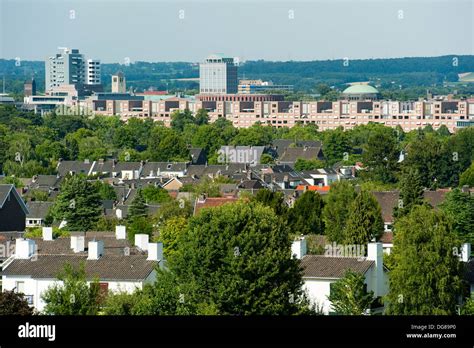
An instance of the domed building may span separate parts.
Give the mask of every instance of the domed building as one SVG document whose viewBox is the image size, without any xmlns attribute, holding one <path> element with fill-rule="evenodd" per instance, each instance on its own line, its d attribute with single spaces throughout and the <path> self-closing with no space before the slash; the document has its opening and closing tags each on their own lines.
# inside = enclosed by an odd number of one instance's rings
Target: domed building
<svg viewBox="0 0 474 348">
<path fill-rule="evenodd" d="M 367 84 L 353 84 L 344 90 L 342 93 L 343 98 L 349 100 L 361 101 L 366 100 L 377 100 L 380 96 L 380 92 L 374 87 Z"/>
</svg>

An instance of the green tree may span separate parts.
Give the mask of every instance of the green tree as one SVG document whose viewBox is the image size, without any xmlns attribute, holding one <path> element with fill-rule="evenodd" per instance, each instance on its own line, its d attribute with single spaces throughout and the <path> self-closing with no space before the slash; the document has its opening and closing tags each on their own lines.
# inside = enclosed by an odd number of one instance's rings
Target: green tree
<svg viewBox="0 0 474 348">
<path fill-rule="evenodd" d="M 199 109 L 196 113 L 195 118 L 195 122 L 197 125 L 201 125 L 208 124 L 209 120 L 209 117 L 207 111 L 204 109 Z"/>
<path fill-rule="evenodd" d="M 289 211 L 288 216 L 288 224 L 291 231 L 296 234 L 323 234 L 324 230 L 324 223 L 322 217 L 322 212 L 324 205 L 324 203 L 319 193 L 312 191 L 305 191 L 296 201 L 293 206 Z"/>
<path fill-rule="evenodd" d="M 171 115 L 171 126 L 174 130 L 181 131 L 181 133 L 184 129 L 186 124 L 193 124 L 195 123 L 195 119 L 189 109 L 187 109 L 182 112 L 177 110 Z"/>
<path fill-rule="evenodd" d="M 372 180 L 379 181 L 383 183 L 390 183 L 396 181 L 396 175 L 399 167 L 398 163 L 400 151 L 394 131 L 387 128 L 386 130 L 374 132 L 368 139 L 363 154 L 363 162 L 367 169 L 365 173 L 368 178 Z"/>
<path fill-rule="evenodd" d="M 142 189 L 138 189 L 135 196 L 132 201 L 128 211 L 127 219 L 129 220 L 133 220 L 134 218 L 141 217 L 146 217 L 148 213 L 148 209 Z"/>
<path fill-rule="evenodd" d="M 295 163 L 294 169 L 298 171 L 311 170 L 323 168 L 327 167 L 326 166 L 324 162 L 320 160 L 314 159 L 316 160 L 308 160 L 301 158 L 297 158 L 296 162 Z"/>
<path fill-rule="evenodd" d="M 30 315 L 34 314 L 33 307 L 29 306 L 27 301 L 22 293 L 18 293 L 14 291 L 4 291 L 0 293 L 0 315 Z"/>
<path fill-rule="evenodd" d="M 348 270 L 343 278 L 331 284 L 331 291 L 328 298 L 331 302 L 331 308 L 336 314 L 343 315 L 364 315 L 374 300 L 374 291 L 366 292 L 365 279 L 364 275 Z"/>
<path fill-rule="evenodd" d="M 150 220 L 145 216 L 136 216 L 127 220 L 127 234 L 128 240 L 132 243 L 134 243 L 135 235 L 138 234 L 147 234 L 151 237 L 153 233 L 153 226 Z"/>
<path fill-rule="evenodd" d="M 193 206 L 189 200 L 181 199 L 177 200 L 173 200 L 162 204 L 155 215 L 154 218 L 158 226 L 162 226 L 168 219 L 175 217 L 180 217 L 189 218 L 193 213 Z"/>
<path fill-rule="evenodd" d="M 330 242 L 343 243 L 345 237 L 344 234 L 349 213 L 349 208 L 357 195 L 351 183 L 347 181 L 339 181 L 332 184 L 331 185 L 329 192 L 326 198 L 326 203 L 323 210 L 323 219 L 325 226 L 325 234 Z"/>
<path fill-rule="evenodd" d="M 261 155 L 260 162 L 262 164 L 273 164 L 274 162 L 274 158 L 269 154 L 265 153 Z"/>
<path fill-rule="evenodd" d="M 411 169 L 418 172 L 421 177 L 421 184 L 425 187 L 432 188 L 436 188 L 442 174 L 441 170 L 444 165 L 445 160 L 445 151 L 443 147 L 443 142 L 433 135 L 426 136 L 421 134 L 407 145 L 407 152 L 403 164 L 404 170 Z"/>
<path fill-rule="evenodd" d="M 471 295 L 466 301 L 464 305 L 462 306 L 461 311 L 461 315 L 474 315 L 474 295 Z"/>
<path fill-rule="evenodd" d="M 51 214 L 57 222 L 63 220 L 67 221 L 67 230 L 84 231 L 91 230 L 96 224 L 102 212 L 100 197 L 95 185 L 87 180 L 83 175 L 74 175 L 66 178 L 61 186 L 60 192 L 51 210 Z"/>
<path fill-rule="evenodd" d="M 272 208 L 276 215 L 285 218 L 288 211 L 288 206 L 285 202 L 285 198 L 283 192 L 277 192 L 271 191 L 267 189 L 262 189 L 257 191 L 257 192 L 252 198 L 253 201 L 259 202 L 266 206 Z"/>
<path fill-rule="evenodd" d="M 117 196 L 115 191 L 112 186 L 106 183 L 99 180 L 96 180 L 94 184 L 96 185 L 96 189 L 98 192 L 101 200 L 113 200 L 113 201 L 117 200 Z"/>
<path fill-rule="evenodd" d="M 443 212 L 434 210 L 426 206 L 415 206 L 409 214 L 397 220 L 395 224 L 394 247 L 392 251 L 394 262 L 394 266 L 389 275 L 388 313 L 397 315 L 452 315 L 456 313 L 457 298 L 462 294 L 462 268 L 458 257 L 460 244 L 447 218 Z"/>
<path fill-rule="evenodd" d="M 142 193 L 145 200 L 148 204 L 153 203 L 163 203 L 171 200 L 172 198 L 166 190 L 160 187 L 158 187 L 153 185 L 149 185 L 142 189 Z"/>
<path fill-rule="evenodd" d="M 134 309 L 141 293 L 141 290 L 136 290 L 132 293 L 128 293 L 124 291 L 109 294 L 106 299 L 104 305 L 103 311 L 105 315 L 134 315 Z"/>
<path fill-rule="evenodd" d="M 344 159 L 345 154 L 349 154 L 350 150 L 351 150 L 349 142 L 348 134 L 340 127 L 336 128 L 338 129 L 325 131 L 323 135 L 323 149 L 324 155 L 329 165 L 331 165 Z"/>
<path fill-rule="evenodd" d="M 66 264 L 63 271 L 58 275 L 58 279 L 63 283 L 55 284 L 49 287 L 42 295 L 42 299 L 45 303 L 44 313 L 55 315 L 97 315 L 100 307 L 100 288 L 98 282 L 94 281 L 89 286 L 86 277 L 85 267 L 83 263 L 78 267 L 74 267 L 70 264 Z"/>
<path fill-rule="evenodd" d="M 163 243 L 164 251 L 164 255 L 167 260 L 174 256 L 178 249 L 178 241 L 181 234 L 186 230 L 187 224 L 187 219 L 181 215 L 176 217 L 172 217 L 165 221 L 161 227 L 160 226 L 158 241 Z"/>
<path fill-rule="evenodd" d="M 459 185 L 462 186 L 466 185 L 469 187 L 474 187 L 474 162 L 473 162 L 468 169 L 467 169 L 461 174 L 460 179 Z"/>
<path fill-rule="evenodd" d="M 421 177 L 417 170 L 412 168 L 409 168 L 403 172 L 399 183 L 400 191 L 399 200 L 398 204 L 394 209 L 394 217 L 400 217 L 407 214 L 414 206 L 423 204 L 423 197 L 424 188 L 421 181 Z"/>
<path fill-rule="evenodd" d="M 304 297 L 299 260 L 291 258 L 289 231 L 282 225 L 272 209 L 255 202 L 239 202 L 210 209 L 203 209 L 200 214 L 190 219 L 188 227 L 179 242 L 179 251 L 170 266 L 171 271 L 175 273 L 179 284 L 186 284 L 190 289 L 189 301 L 195 304 L 205 304 L 208 309 L 213 308 L 215 313 L 244 315 L 259 314 L 295 314 L 308 309 L 308 303 L 303 301 Z"/>
<path fill-rule="evenodd" d="M 452 226 L 454 231 L 457 235 L 461 242 L 474 244 L 474 197 L 468 192 L 463 192 L 457 188 L 452 191 L 447 193 L 444 202 L 439 206 L 451 220 Z"/>
<path fill-rule="evenodd" d="M 384 224 L 381 212 L 381 208 L 374 196 L 369 192 L 363 190 L 356 195 L 356 197 L 350 205 L 346 226 L 344 233 L 344 243 L 347 244 L 365 245 L 374 239 L 378 239 L 384 231 Z"/>
</svg>

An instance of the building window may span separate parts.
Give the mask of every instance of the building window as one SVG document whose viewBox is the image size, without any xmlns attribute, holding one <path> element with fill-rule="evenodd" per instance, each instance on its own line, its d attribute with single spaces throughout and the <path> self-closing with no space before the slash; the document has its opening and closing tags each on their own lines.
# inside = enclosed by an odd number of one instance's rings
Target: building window
<svg viewBox="0 0 474 348">
<path fill-rule="evenodd" d="M 25 288 L 25 284 L 24 281 L 16 281 L 15 286 L 16 292 L 19 293 L 24 293 Z"/>
</svg>

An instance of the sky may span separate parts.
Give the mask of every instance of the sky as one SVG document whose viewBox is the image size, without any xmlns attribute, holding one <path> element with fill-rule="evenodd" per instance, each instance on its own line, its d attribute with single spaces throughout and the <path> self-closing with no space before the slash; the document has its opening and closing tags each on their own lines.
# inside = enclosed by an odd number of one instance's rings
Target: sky
<svg viewBox="0 0 474 348">
<path fill-rule="evenodd" d="M 43 60 L 57 52 L 58 47 L 77 48 L 89 58 L 100 59 L 103 63 L 145 61 L 174 61 L 201 62 L 211 53 L 222 53 L 231 57 L 239 57 L 240 61 L 261 59 L 277 61 L 298 60 L 353 59 L 474 54 L 474 0 L 228 0 L 4 0 L 0 0 L 0 59 Z"/>
</svg>

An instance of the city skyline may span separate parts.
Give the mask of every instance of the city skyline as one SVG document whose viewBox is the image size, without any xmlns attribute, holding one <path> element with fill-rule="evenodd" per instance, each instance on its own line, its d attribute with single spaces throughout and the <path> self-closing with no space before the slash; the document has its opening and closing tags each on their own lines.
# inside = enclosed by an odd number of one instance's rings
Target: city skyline
<svg viewBox="0 0 474 348">
<path fill-rule="evenodd" d="M 202 62 L 210 53 L 222 53 L 230 57 L 239 57 L 242 61 L 259 59 L 278 61 L 296 60 L 357 59 L 436 56 L 451 55 L 469 55 L 474 53 L 472 16 L 474 7 L 472 1 L 458 0 L 455 7 L 452 1 L 429 2 L 421 0 L 409 3 L 402 1 L 360 1 L 351 3 L 344 1 L 299 1 L 292 3 L 284 1 L 265 1 L 256 5 L 246 1 L 233 1 L 229 4 L 212 1 L 200 1 L 196 3 L 160 1 L 134 1 L 131 7 L 128 1 L 111 1 L 89 2 L 47 0 L 40 3 L 29 0 L 16 1 L 0 0 L 0 42 L 0 59 L 43 60 L 60 46 L 80 49 L 90 56 L 96 57 L 104 63 L 124 63 L 128 58 L 130 62 L 141 61 L 173 61 Z"/>
</svg>

